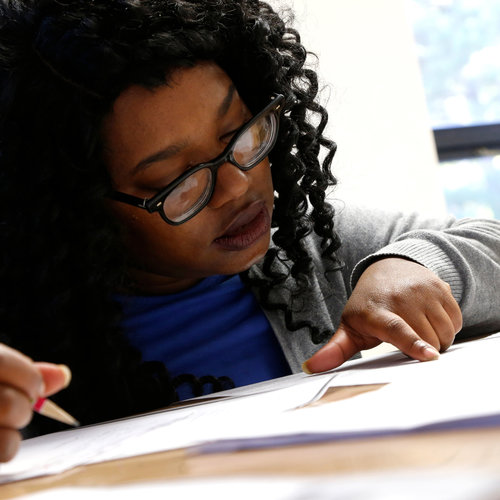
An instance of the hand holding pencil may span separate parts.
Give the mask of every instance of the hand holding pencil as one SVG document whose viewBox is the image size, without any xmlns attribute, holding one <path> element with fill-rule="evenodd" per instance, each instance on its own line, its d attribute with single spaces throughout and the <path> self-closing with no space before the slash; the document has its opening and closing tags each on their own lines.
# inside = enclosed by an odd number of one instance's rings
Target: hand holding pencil
<svg viewBox="0 0 500 500">
<path fill-rule="evenodd" d="M 16 454 L 21 438 L 19 430 L 29 424 L 34 409 L 44 414 L 42 407 L 53 409 L 53 404 L 45 398 L 68 386 L 71 380 L 71 373 L 68 367 L 44 362 L 35 362 L 21 353 L 5 345 L 0 344 L 0 462 L 8 461 Z"/>
</svg>

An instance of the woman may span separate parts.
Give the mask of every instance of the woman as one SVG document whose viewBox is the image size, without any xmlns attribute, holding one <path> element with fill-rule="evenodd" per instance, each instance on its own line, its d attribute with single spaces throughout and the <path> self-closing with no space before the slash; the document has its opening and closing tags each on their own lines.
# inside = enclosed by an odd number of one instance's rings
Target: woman
<svg viewBox="0 0 500 500">
<path fill-rule="evenodd" d="M 72 385 L 53 399 L 85 424 L 159 408 L 185 397 L 276 377 L 302 369 L 313 372 L 335 367 L 362 350 L 387 340 L 418 360 L 434 359 L 451 344 L 464 319 L 464 335 L 500 327 L 498 298 L 490 296 L 500 268 L 499 227 L 495 221 L 434 221 L 341 208 L 335 211 L 325 200 L 325 190 L 336 183 L 329 170 L 336 145 L 322 135 L 328 115 L 316 101 L 317 75 L 305 66 L 306 53 L 297 34 L 266 4 L 255 0 L 114 0 L 2 1 L 1 51 L 2 301 L 0 320 L 3 342 L 34 359 L 66 364 L 73 373 Z M 13 416 L 0 422 L 8 431 L 0 449 L 15 449 L 18 430 L 30 419 L 29 399 L 67 384 L 68 378 L 60 375 L 49 385 L 47 369 L 60 374 L 64 369 L 23 360 L 34 381 L 13 387 L 12 368 L 3 370 L 3 385 L 15 395 L 0 402 Z M 54 431 L 59 426 L 41 417 L 33 420 L 25 435 Z M 19 355 L 8 350 L 5 360 Z"/>
</svg>

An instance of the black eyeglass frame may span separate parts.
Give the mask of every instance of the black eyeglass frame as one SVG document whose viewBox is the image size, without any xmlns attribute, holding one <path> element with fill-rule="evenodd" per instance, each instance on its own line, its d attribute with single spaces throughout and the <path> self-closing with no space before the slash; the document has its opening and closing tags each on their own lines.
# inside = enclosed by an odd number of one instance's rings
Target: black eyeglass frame
<svg viewBox="0 0 500 500">
<path fill-rule="evenodd" d="M 222 153 L 212 160 L 194 166 L 182 174 L 151 198 L 142 198 L 114 190 L 109 195 L 110 198 L 148 211 L 150 213 L 158 212 L 164 221 L 171 225 L 179 225 L 184 223 L 196 216 L 209 202 L 212 197 L 216 185 L 218 168 L 225 163 L 230 163 L 243 171 L 249 171 L 259 163 L 267 156 L 274 146 L 277 139 L 279 127 L 279 116 L 284 98 L 283 94 L 274 94 L 270 103 L 256 115 L 247 122 L 238 130 Z M 212 179 L 209 193 L 206 198 L 205 202 L 186 218 L 179 221 L 173 221 L 166 216 L 165 212 L 162 208 L 166 198 L 175 188 L 187 178 L 196 172 L 205 168 L 209 168 L 212 174 Z M 274 113 L 276 116 L 276 130 L 274 138 L 265 149 L 265 154 L 260 153 L 249 165 L 245 166 L 240 165 L 234 157 L 233 150 L 235 144 L 244 133 L 256 122 L 268 113 Z"/>
</svg>

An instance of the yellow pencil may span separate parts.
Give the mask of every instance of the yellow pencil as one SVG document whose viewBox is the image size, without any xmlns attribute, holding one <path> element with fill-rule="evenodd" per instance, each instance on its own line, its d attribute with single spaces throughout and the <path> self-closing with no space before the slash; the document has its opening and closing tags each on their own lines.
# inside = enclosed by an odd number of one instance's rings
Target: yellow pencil
<svg viewBox="0 0 500 500">
<path fill-rule="evenodd" d="M 44 398 L 39 398 L 33 406 L 33 410 L 40 414 L 53 419 L 72 426 L 77 427 L 81 424 L 77 420 L 68 413 L 53 402 L 48 399 Z"/>
</svg>

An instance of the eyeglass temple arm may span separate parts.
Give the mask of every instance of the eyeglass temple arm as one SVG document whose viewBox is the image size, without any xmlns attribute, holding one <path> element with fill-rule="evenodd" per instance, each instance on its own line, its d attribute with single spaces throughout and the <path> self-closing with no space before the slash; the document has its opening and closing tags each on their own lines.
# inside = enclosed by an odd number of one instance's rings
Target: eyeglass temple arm
<svg viewBox="0 0 500 500">
<path fill-rule="evenodd" d="M 148 200 L 124 193 L 117 191 L 112 191 L 109 196 L 110 198 L 130 205 L 148 210 L 150 212 L 152 212 L 151 208 L 149 207 Z"/>
</svg>

